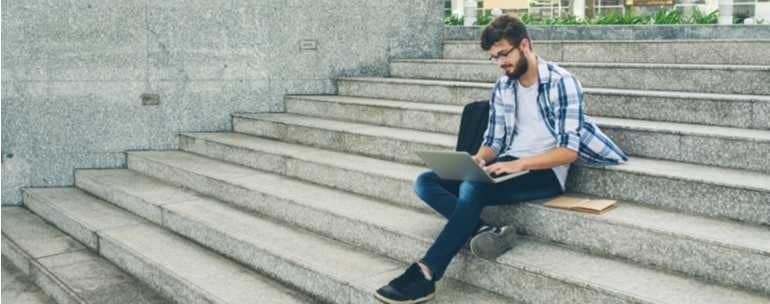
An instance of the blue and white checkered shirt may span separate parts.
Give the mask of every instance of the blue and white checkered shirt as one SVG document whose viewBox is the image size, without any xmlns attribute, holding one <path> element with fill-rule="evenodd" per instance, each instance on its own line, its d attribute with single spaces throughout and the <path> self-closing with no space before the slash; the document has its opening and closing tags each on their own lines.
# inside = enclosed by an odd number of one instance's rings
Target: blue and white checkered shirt
<svg viewBox="0 0 770 304">
<path fill-rule="evenodd" d="M 566 147 L 578 152 L 579 160 L 589 164 L 602 165 L 612 165 L 621 163 L 628 160 L 626 154 L 600 130 L 593 120 L 588 116 L 584 115 L 584 98 L 581 84 L 572 74 L 555 64 L 544 60 L 538 57 L 538 104 L 540 117 L 556 140 L 556 147 Z M 509 155 L 511 144 L 516 137 L 516 114 L 518 81 L 504 75 L 497 80 L 490 101 L 489 123 L 484 135 L 483 145 L 488 146 L 497 152 L 498 157 Z"/>
</svg>

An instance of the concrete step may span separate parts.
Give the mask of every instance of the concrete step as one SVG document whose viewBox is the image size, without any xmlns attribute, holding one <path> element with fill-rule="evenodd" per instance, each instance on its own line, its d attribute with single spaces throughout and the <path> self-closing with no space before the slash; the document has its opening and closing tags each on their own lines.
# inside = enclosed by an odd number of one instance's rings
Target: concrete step
<svg viewBox="0 0 770 304">
<path fill-rule="evenodd" d="M 287 142 L 300 143 L 312 146 L 360 154 L 415 164 L 423 163 L 414 152 L 418 150 L 454 150 L 456 143 L 456 137 L 452 135 L 393 128 L 362 124 L 327 120 L 304 116 L 289 114 L 279 114 L 271 113 L 263 114 L 233 113 L 233 128 L 235 132 L 282 140 Z"/>
<path fill-rule="evenodd" d="M 105 258 L 119 267 L 178 303 L 312 303 L 313 301 L 293 290 L 280 285 L 270 279 L 160 227 L 144 220 L 139 217 L 75 188 L 42 188 L 25 190 L 24 202 L 30 209 L 91 248 Z M 108 303 L 140 303 L 128 300 Z"/>
<path fill-rule="evenodd" d="M 724 65 L 705 65 L 630 63 L 593 63 L 563 62 L 558 65 L 575 74 L 584 87 L 594 87 L 643 90 L 662 90 L 692 92 L 702 92 L 726 94 L 752 94 L 765 95 L 770 94 L 770 66 Z M 503 74 L 498 67 L 487 60 L 427 59 L 393 60 L 390 65 L 390 73 L 391 77 L 407 78 L 485 82 L 494 82 Z"/>
<path fill-rule="evenodd" d="M 451 134 L 457 134 L 459 126 L 462 107 L 458 106 L 408 102 L 392 100 L 330 95 L 286 95 L 284 99 L 287 113 L 345 121 L 358 122 L 384 126 L 390 126 L 423 131 Z"/>
<path fill-rule="evenodd" d="M 196 200 L 187 200 L 188 192 L 159 180 L 128 170 L 117 169 L 113 170 L 77 170 L 77 184 L 99 195 L 113 199 L 113 203 L 130 208 L 143 204 L 149 209 L 158 208 L 162 210 L 165 227 L 242 263 L 314 295 L 317 301 L 327 303 L 376 303 L 371 293 L 404 270 L 406 265 L 397 261 L 369 253 L 334 240 L 262 218 L 216 200 L 202 197 Z M 452 280 L 440 282 L 435 303 L 511 303 L 512 300 L 469 285 Z M 248 184 L 254 176 L 237 173 L 246 168 L 233 167 L 220 169 L 208 167 L 209 163 L 204 161 L 194 165 L 197 169 L 216 172 Z M 132 152 L 132 167 L 139 166 L 146 169 L 153 164 L 138 164 L 136 157 L 152 154 L 164 155 L 164 152 Z M 257 198 L 252 203 L 270 205 L 270 197 Z M 146 191 L 142 185 L 155 184 L 154 189 L 166 188 L 160 192 Z M 212 187 L 204 186 L 203 191 L 213 191 Z M 278 190 L 295 191 L 273 185 Z M 264 300 L 259 303 L 278 303 L 274 301 Z M 189 176 L 193 182 L 202 178 Z M 153 173 L 165 174 L 153 169 Z M 177 169 L 169 168 L 167 173 Z M 168 203 L 173 200 L 180 203 Z"/>
<path fill-rule="evenodd" d="M 319 149 L 304 145 L 293 144 L 236 133 L 181 133 L 178 138 L 179 149 L 249 167 L 293 177 L 363 195 L 429 211 L 412 192 L 411 179 L 426 170 L 424 167 L 383 160 L 351 154 Z"/>
<path fill-rule="evenodd" d="M 604 256 L 615 256 L 651 266 L 658 266 L 724 283 L 757 290 L 768 290 L 767 286 L 759 288 L 756 283 L 764 280 L 754 280 L 743 275 L 766 266 L 756 266 L 754 262 L 765 263 L 770 242 L 769 228 L 677 213 L 627 201 L 621 201 L 616 209 L 600 216 L 565 211 L 543 207 L 541 201 L 511 206 L 487 208 L 484 216 L 489 222 L 513 224 L 522 232 L 548 240 L 571 245 Z M 185 133 L 180 136 L 180 149 L 198 154 L 358 194 L 430 214 L 435 213 L 415 196 L 411 188 L 414 178 L 427 169 L 353 155 L 295 145 L 233 133 Z M 748 259 L 725 264 L 716 261 L 731 260 L 739 256 L 753 256 Z M 726 271 L 725 265 L 748 265 L 735 272 Z M 736 249 L 744 254 L 721 255 L 727 251 Z M 671 256 L 688 257 L 693 259 L 672 259 Z M 755 278 L 764 276 L 756 273 Z"/>
<path fill-rule="evenodd" d="M 612 89 L 584 88 L 584 94 L 586 105 L 585 110 L 587 114 L 600 116 L 661 121 L 689 123 L 758 129 L 770 129 L 770 96 L 652 91 Z M 490 99 L 493 83 L 459 82 L 394 78 L 360 77 L 337 78 L 338 90 L 340 95 L 409 101 L 435 104 L 464 105 L 471 101 Z"/>
<path fill-rule="evenodd" d="M 669 25 L 657 24 L 653 26 L 643 25 L 572 25 L 568 26 L 558 25 L 531 25 L 527 26 L 528 35 L 536 42 L 554 40 L 591 40 L 596 41 L 619 40 L 660 40 L 703 39 L 737 39 L 752 40 L 770 37 L 770 27 L 738 24 L 727 26 L 716 24 L 675 24 Z M 443 40 L 480 40 L 481 34 L 486 26 L 445 26 Z"/>
<path fill-rule="evenodd" d="M 46 294 L 24 273 L 3 256 L 2 259 L 2 293 L 0 302 L 7 303 L 42 304 L 57 304 L 54 300 Z"/>
<path fill-rule="evenodd" d="M 767 56 L 767 51 L 770 47 L 770 40 L 618 40 L 606 41 L 586 40 L 560 41 L 556 40 L 548 41 L 533 41 L 534 52 L 548 60 L 564 62 L 596 62 L 641 63 L 696 64 L 766 65 L 770 65 L 770 56 Z M 482 51 L 479 40 L 449 40 L 443 42 L 443 59 L 488 59 L 490 55 L 488 51 Z"/>
<path fill-rule="evenodd" d="M 572 165 L 567 185 L 568 190 L 594 195 L 637 202 L 666 209 L 713 217 L 720 217 L 760 224 L 770 225 L 770 175 L 752 172 L 632 157 L 630 161 L 622 165 L 606 167 L 588 167 Z M 181 149 L 280 173 L 285 172 L 293 176 L 307 176 L 316 182 L 375 197 L 420 206 L 419 202 L 411 193 L 411 181 L 424 168 L 358 156 L 351 158 L 348 154 L 315 149 L 304 143 L 294 145 L 238 134 L 216 133 L 186 133 L 181 136 L 179 145 Z M 375 146 L 370 148 L 374 155 L 377 151 Z M 334 150 L 335 145 L 329 145 L 327 149 Z"/>
<path fill-rule="evenodd" d="M 23 207 L 4 207 L 2 209 L 3 294 L 3 303 L 31 303 L 26 301 L 36 299 L 44 303 L 91 303 L 97 304 L 115 303 L 174 303 L 123 271 L 85 246 Z M 6 293 L 6 286 L 12 278 L 6 276 L 6 257 L 19 271 L 19 275 L 30 281 L 27 285 L 37 285 L 48 296 L 44 297 L 29 295 L 30 298 L 15 298 Z M 12 300 L 25 300 L 20 302 Z"/>
<path fill-rule="evenodd" d="M 277 175 L 244 168 L 239 166 L 181 152 L 139 152 L 130 154 L 130 168 L 191 189 L 199 189 L 204 194 L 265 215 L 404 261 L 414 261 L 422 255 L 443 225 L 439 218 L 347 193 Z M 619 301 L 623 302 L 650 301 L 654 303 L 680 303 L 697 292 L 699 298 L 689 300 L 701 303 L 727 301 L 770 301 L 752 294 L 712 285 L 615 260 L 590 255 L 524 238 L 511 252 L 494 262 L 477 258 L 464 251 L 452 266 L 448 276 L 530 303 L 557 303 L 573 301 L 578 298 L 585 302 Z M 220 173 L 221 169 L 233 172 L 241 167 L 245 171 L 237 175 Z M 575 296 L 570 299 L 557 300 L 564 291 Z M 538 282 L 535 288 L 523 291 L 522 286 L 531 286 L 533 279 Z M 108 183 L 106 176 L 93 177 Z M 538 288 L 539 284 L 547 284 L 550 288 Z M 141 189 L 134 189 L 135 195 L 141 195 Z M 755 279 L 764 280 L 765 272 Z M 499 279 L 489 281 L 490 276 Z"/>
<path fill-rule="evenodd" d="M 766 131 L 650 121 L 595 117 L 600 126 L 627 153 L 631 155 L 652 158 L 672 160 L 730 168 L 741 169 L 770 173 L 770 131 Z M 425 131 L 457 134 L 462 110 L 460 106 L 439 105 L 343 96 L 311 96 L 286 96 L 286 108 L 288 113 L 328 119 L 350 121 L 384 126 L 415 129 Z"/>
</svg>

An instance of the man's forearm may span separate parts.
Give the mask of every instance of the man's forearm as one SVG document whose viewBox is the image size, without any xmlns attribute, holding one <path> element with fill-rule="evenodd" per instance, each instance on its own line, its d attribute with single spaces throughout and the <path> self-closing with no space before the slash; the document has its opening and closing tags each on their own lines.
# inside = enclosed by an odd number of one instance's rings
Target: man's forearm
<svg viewBox="0 0 770 304">
<path fill-rule="evenodd" d="M 525 170 L 547 169 L 574 162 L 577 158 L 577 152 L 565 147 L 560 147 L 552 149 L 541 154 L 521 158 L 520 161 L 523 162 Z"/>
<path fill-rule="evenodd" d="M 494 149 L 493 149 L 488 146 L 486 146 L 482 145 L 478 152 L 475 155 L 483 159 L 487 163 L 488 163 L 496 158 L 497 154 Z"/>
</svg>

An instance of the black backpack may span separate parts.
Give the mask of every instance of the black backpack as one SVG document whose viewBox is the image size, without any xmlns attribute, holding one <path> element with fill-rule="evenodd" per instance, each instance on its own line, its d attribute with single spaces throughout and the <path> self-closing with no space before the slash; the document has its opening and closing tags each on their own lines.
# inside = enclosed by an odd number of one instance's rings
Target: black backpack
<svg viewBox="0 0 770 304">
<path fill-rule="evenodd" d="M 489 100 L 483 100 L 481 101 L 475 101 L 465 105 L 463 110 L 457 142 L 456 151 L 465 151 L 472 155 L 474 155 L 481 147 L 483 136 L 488 124 L 489 106 Z"/>
</svg>

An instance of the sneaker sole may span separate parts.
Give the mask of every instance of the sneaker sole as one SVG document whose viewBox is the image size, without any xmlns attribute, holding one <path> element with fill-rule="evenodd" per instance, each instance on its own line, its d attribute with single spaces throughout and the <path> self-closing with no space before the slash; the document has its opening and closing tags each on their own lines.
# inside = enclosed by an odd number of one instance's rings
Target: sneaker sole
<svg viewBox="0 0 770 304">
<path fill-rule="evenodd" d="M 435 292 L 421 298 L 413 300 L 401 301 L 394 300 L 386 298 L 382 296 L 378 293 L 374 293 L 374 297 L 378 300 L 384 303 L 391 304 L 416 304 L 425 302 L 430 300 L 434 298 L 435 294 Z"/>
<path fill-rule="evenodd" d="M 507 226 L 503 226 L 500 235 L 490 231 L 484 232 L 478 235 L 471 240 L 470 245 L 471 252 L 478 257 L 488 260 L 495 260 L 511 248 L 507 241 L 508 236 L 512 233 L 514 233 L 514 229 Z"/>
</svg>

